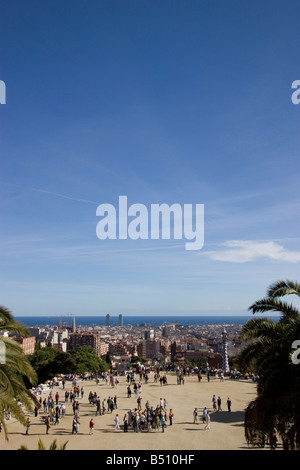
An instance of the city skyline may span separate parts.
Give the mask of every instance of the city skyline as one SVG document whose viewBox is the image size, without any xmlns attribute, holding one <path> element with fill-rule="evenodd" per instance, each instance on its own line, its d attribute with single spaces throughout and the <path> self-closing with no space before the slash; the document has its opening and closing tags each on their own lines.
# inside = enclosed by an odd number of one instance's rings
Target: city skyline
<svg viewBox="0 0 300 470">
<path fill-rule="evenodd" d="M 1 278 L 1 304 L 11 310 L 14 316 L 59 316 L 71 311 L 76 316 L 117 316 L 122 312 L 123 316 L 243 315 L 254 301 L 265 296 L 267 286 L 280 279 L 299 280 L 300 246 L 299 227 L 299 105 L 292 103 L 292 84 L 299 79 L 298 55 L 300 6 L 298 1 L 256 0 L 199 2 L 165 1 L 73 1 L 71 10 L 67 1 L 42 2 L 16 0 L 5 4 L 0 22 L 1 54 L 0 80 L 6 84 L 6 101 L 0 107 L 2 171 L 0 176 L 1 218 L 0 246 Z M 149 209 L 152 204 L 204 205 L 204 244 L 200 251 L 186 251 L 182 239 L 99 239 L 96 234 L 98 206 L 102 204 L 118 205 L 119 196 L 127 196 L 128 205 L 140 204 Z"/>
</svg>

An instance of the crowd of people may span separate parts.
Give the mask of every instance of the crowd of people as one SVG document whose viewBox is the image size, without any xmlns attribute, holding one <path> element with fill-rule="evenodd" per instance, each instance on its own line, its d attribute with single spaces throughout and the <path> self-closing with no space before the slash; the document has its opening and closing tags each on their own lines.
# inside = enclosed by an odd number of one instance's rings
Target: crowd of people
<svg viewBox="0 0 300 470">
<path fill-rule="evenodd" d="M 49 384 L 47 397 L 40 396 L 40 408 L 44 413 L 44 421 L 47 435 L 51 426 L 59 424 L 66 414 L 72 414 L 72 425 L 70 430 L 71 434 L 78 434 L 80 425 L 80 409 L 82 404 L 86 412 L 86 404 L 90 404 L 89 433 L 93 435 L 95 424 L 100 422 L 95 417 L 107 414 L 112 415 L 111 425 L 115 431 L 122 430 L 126 432 L 130 431 L 137 432 L 165 431 L 167 426 L 173 426 L 174 414 L 173 409 L 169 407 L 166 398 L 160 398 L 156 404 L 152 404 L 147 400 L 143 400 L 144 393 L 143 388 L 147 389 L 150 373 L 142 368 L 138 371 L 134 370 L 126 372 L 126 379 L 122 383 L 122 395 L 126 386 L 127 398 L 135 398 L 135 405 L 131 402 L 127 412 L 118 413 L 118 404 L 117 390 L 120 376 L 116 373 L 112 374 L 108 372 L 92 378 L 96 386 L 89 392 L 86 400 L 84 402 L 85 391 L 84 380 L 80 380 L 80 385 L 76 377 Z M 213 395 L 211 407 L 203 407 L 201 414 L 196 407 L 193 412 L 193 423 L 203 422 L 205 429 L 210 429 L 211 413 L 222 411 L 222 401 L 220 396 Z M 203 381 L 201 371 L 196 371 L 188 368 L 179 368 L 175 371 L 178 385 L 184 384 L 186 377 L 197 374 L 199 382 Z M 153 382 L 162 387 L 168 385 L 167 370 L 158 370 L 152 371 Z M 103 396 L 108 387 L 96 387 L 103 384 L 112 387 L 113 393 L 107 393 L 108 396 Z M 227 410 L 231 412 L 231 399 L 227 397 Z M 216 371 L 213 375 L 223 380 L 223 374 Z M 61 385 L 56 392 L 55 389 L 57 384 Z M 42 391 L 38 388 L 37 392 L 42 396 Z M 26 433 L 30 430 L 28 425 Z M 36 417 L 38 412 L 36 408 Z"/>
<path fill-rule="evenodd" d="M 123 417 L 123 428 L 124 432 L 128 432 L 128 428 L 132 428 L 134 432 L 141 432 L 145 431 L 149 432 L 160 429 L 164 432 L 167 425 L 171 426 L 173 423 L 174 414 L 172 409 L 167 409 L 167 400 L 160 398 L 159 404 L 152 407 L 148 400 L 147 400 L 143 408 L 141 405 L 141 400 L 139 396 L 138 401 L 138 406 L 129 410 Z M 118 420 L 115 423 L 115 430 L 120 429 L 120 424 Z"/>
<path fill-rule="evenodd" d="M 149 379 L 149 375 L 143 371 L 136 373 L 136 371 L 132 371 L 127 374 L 126 380 L 127 382 L 127 398 L 131 398 L 134 393 L 136 401 L 136 406 L 127 411 L 120 421 L 118 410 L 118 400 L 116 392 L 106 397 L 100 398 L 98 391 L 89 391 L 87 398 L 88 403 L 93 410 L 89 422 L 89 434 L 93 434 L 95 423 L 94 417 L 117 412 L 114 417 L 113 425 L 115 430 L 123 429 L 125 433 L 131 429 L 135 432 L 141 432 L 161 429 L 164 433 L 167 425 L 172 426 L 174 414 L 173 410 L 168 408 L 166 398 L 160 398 L 159 403 L 155 406 L 150 405 L 148 400 L 143 403 L 142 394 L 142 381 L 145 386 Z M 42 419 L 46 426 L 46 434 L 48 434 L 51 427 L 58 424 L 68 414 L 72 413 L 72 426 L 70 432 L 73 434 L 78 434 L 80 425 L 80 409 L 85 393 L 84 385 L 79 386 L 76 378 L 72 378 L 71 384 L 63 380 L 59 384 L 63 386 L 55 392 L 54 388 L 58 383 L 54 381 L 49 382 L 48 387 L 47 396 L 42 397 L 42 389 L 37 389 L 35 394 L 40 395 L 39 400 L 39 406 L 35 410 L 35 416 L 38 416 L 38 409 L 43 415 Z M 115 375 L 107 373 L 101 375 L 102 382 L 114 388 L 119 384 L 118 374 Z M 158 370 L 154 375 L 154 382 L 158 383 L 162 386 L 167 384 L 166 374 L 160 375 Z M 96 385 L 100 384 L 99 375 L 95 380 Z M 30 420 L 26 429 L 26 435 L 28 433 L 30 426 Z"/>
</svg>

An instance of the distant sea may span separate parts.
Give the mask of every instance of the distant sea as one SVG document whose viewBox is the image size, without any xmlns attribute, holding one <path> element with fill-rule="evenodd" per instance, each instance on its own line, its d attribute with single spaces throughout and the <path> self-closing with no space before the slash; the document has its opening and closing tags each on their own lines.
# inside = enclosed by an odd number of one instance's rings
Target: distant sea
<svg viewBox="0 0 300 470">
<path fill-rule="evenodd" d="M 171 324 L 177 321 L 181 325 L 185 326 L 190 325 L 226 325 L 230 324 L 237 325 L 243 325 L 249 320 L 253 318 L 258 318 L 258 315 L 246 316 L 233 316 L 173 316 L 175 317 L 167 316 L 129 316 L 123 315 L 123 325 L 142 326 L 148 325 L 149 326 L 156 327 L 165 324 Z M 65 316 L 21 316 L 19 317 L 15 317 L 16 320 L 28 327 L 43 326 L 47 325 L 51 326 L 59 324 L 59 320 L 61 320 L 63 326 L 72 326 L 73 316 L 63 317 Z M 76 326 L 106 326 L 106 316 L 75 316 Z M 110 316 L 110 326 L 119 326 L 119 316 Z M 280 318 L 277 316 L 266 316 L 270 319 L 276 322 Z"/>
</svg>

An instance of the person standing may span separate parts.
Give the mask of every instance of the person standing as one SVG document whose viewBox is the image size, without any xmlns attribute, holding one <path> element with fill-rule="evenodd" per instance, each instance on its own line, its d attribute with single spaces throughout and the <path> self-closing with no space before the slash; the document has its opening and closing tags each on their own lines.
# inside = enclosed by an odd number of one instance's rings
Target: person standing
<svg viewBox="0 0 300 470">
<path fill-rule="evenodd" d="M 197 422 L 198 415 L 198 411 L 197 408 L 195 408 L 193 414 L 194 419 L 193 424 L 196 424 Z"/>
<path fill-rule="evenodd" d="M 222 411 L 221 404 L 221 399 L 218 395 L 217 404 L 218 408 L 217 411 Z"/>
<path fill-rule="evenodd" d="M 91 419 L 89 423 L 89 434 L 92 435 L 93 433 L 94 426 L 94 422 L 92 418 Z"/>
<path fill-rule="evenodd" d="M 46 430 L 46 434 L 48 434 L 50 427 L 50 417 L 48 414 L 45 420 Z"/>
<path fill-rule="evenodd" d="M 170 409 L 169 414 L 169 419 L 170 427 L 172 425 L 172 421 L 174 416 L 172 409 Z"/>
<path fill-rule="evenodd" d="M 101 401 L 99 397 L 96 402 L 96 417 L 99 413 L 99 415 L 103 414 L 101 412 Z"/>
<path fill-rule="evenodd" d="M 228 412 L 231 412 L 231 400 L 228 396 L 227 403 Z"/>
<path fill-rule="evenodd" d="M 73 418 L 72 425 L 72 434 L 79 432 L 77 430 L 77 423 L 75 415 Z"/>
<path fill-rule="evenodd" d="M 30 421 L 30 420 L 28 416 L 26 423 L 26 435 L 28 435 L 31 422 Z"/>
<path fill-rule="evenodd" d="M 123 428 L 124 432 L 128 432 L 128 419 L 126 414 L 125 413 L 123 420 L 123 426 L 124 424 Z"/>
<path fill-rule="evenodd" d="M 165 424 L 166 426 L 165 417 L 163 413 L 160 421 L 160 422 L 162 429 L 163 434 L 165 431 Z"/>
<path fill-rule="evenodd" d="M 137 400 L 137 406 L 138 410 L 141 410 L 141 397 L 139 396 Z"/>
<path fill-rule="evenodd" d="M 216 400 L 215 394 L 214 396 L 213 394 L 212 400 L 213 410 L 215 411 L 217 407 Z"/>
</svg>

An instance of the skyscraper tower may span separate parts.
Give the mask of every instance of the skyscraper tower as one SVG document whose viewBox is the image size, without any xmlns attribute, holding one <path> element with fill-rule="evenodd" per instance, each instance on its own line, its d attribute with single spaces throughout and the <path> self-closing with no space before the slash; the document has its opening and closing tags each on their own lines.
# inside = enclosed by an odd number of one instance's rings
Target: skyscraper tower
<svg viewBox="0 0 300 470">
<path fill-rule="evenodd" d="M 121 313 L 119 316 L 119 326 L 123 326 L 123 317 Z"/>
<path fill-rule="evenodd" d="M 224 372 L 228 372 L 230 370 L 229 367 L 228 355 L 227 348 L 227 332 L 224 326 L 224 329 L 222 333 L 222 339 L 223 337 L 222 344 L 223 362 L 222 367 Z"/>
<path fill-rule="evenodd" d="M 76 323 L 75 316 L 73 316 L 72 327 L 72 332 L 75 333 L 76 331 Z"/>
<path fill-rule="evenodd" d="M 110 326 L 110 316 L 108 313 L 106 316 L 106 326 Z"/>
</svg>

